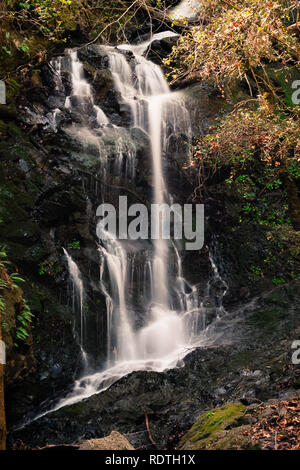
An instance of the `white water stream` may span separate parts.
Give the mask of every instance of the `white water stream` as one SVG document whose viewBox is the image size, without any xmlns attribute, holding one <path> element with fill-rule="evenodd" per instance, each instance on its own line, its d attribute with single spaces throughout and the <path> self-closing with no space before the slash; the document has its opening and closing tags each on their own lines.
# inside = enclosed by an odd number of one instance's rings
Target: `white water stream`
<svg viewBox="0 0 300 470">
<path fill-rule="evenodd" d="M 142 370 L 162 371 L 182 364 L 181 360 L 190 350 L 205 341 L 205 310 L 202 305 L 196 288 L 188 284 L 184 278 L 180 251 L 175 245 L 159 238 L 152 241 L 152 248 L 143 263 L 139 279 L 144 295 L 143 315 L 142 324 L 136 325 L 133 281 L 139 260 L 129 252 L 126 245 L 112 236 L 110 240 L 99 243 L 100 265 L 100 286 L 106 299 L 107 319 L 107 361 L 104 367 L 92 373 L 88 373 L 76 381 L 72 392 L 55 406 L 55 410 L 74 403 L 106 389 L 120 378 L 133 371 Z M 105 50 L 109 59 L 109 66 L 122 103 L 130 109 L 133 127 L 139 128 L 149 137 L 153 179 L 153 204 L 170 203 L 171 198 L 168 193 L 164 177 L 163 162 L 168 148 L 170 136 L 183 135 L 190 136 L 189 116 L 181 93 L 171 91 L 159 66 L 146 59 L 143 55 L 151 41 L 138 45 L 123 45 L 116 48 L 99 46 L 101 50 Z M 100 108 L 96 106 L 91 87 L 84 77 L 83 67 L 78 58 L 77 53 L 72 52 L 70 56 L 72 65 L 72 94 L 66 98 L 65 107 L 72 110 L 73 105 L 84 107 L 88 103 L 96 114 L 97 122 L 102 131 L 114 136 L 117 140 L 124 135 L 124 129 L 110 124 L 108 118 Z M 84 329 L 83 296 L 83 284 L 79 268 L 65 250 L 70 274 L 80 300 L 80 314 L 81 318 L 80 343 L 82 348 Z M 134 179 L 135 157 L 134 151 L 131 155 L 130 177 Z M 168 32 L 154 35 L 151 40 L 175 35 Z M 210 259 L 215 277 L 220 277 L 212 255 Z M 129 149 L 122 148 L 121 155 Z M 159 222 L 157 228 L 158 234 L 161 228 Z M 102 142 L 98 147 L 103 148 Z"/>
</svg>

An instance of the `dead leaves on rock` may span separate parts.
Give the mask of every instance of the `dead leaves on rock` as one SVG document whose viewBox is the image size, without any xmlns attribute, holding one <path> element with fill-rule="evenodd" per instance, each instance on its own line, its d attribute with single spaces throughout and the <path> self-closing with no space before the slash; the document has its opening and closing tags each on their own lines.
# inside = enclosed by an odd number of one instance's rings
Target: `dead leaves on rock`
<svg viewBox="0 0 300 470">
<path fill-rule="evenodd" d="M 258 407 L 255 414 L 258 418 L 257 422 L 244 432 L 245 435 L 250 436 L 254 445 L 259 443 L 262 450 L 300 450 L 300 398 L 296 398 L 288 401 L 279 401 L 275 404 L 266 405 L 262 405 Z"/>
</svg>

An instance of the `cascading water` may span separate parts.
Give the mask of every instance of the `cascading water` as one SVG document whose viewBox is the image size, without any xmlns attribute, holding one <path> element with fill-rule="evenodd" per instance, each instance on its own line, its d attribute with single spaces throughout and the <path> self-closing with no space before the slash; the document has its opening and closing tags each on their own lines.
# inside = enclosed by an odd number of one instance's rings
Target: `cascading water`
<svg viewBox="0 0 300 470">
<path fill-rule="evenodd" d="M 141 250 L 130 242 L 124 242 L 111 236 L 109 240 L 101 241 L 99 245 L 100 265 L 100 287 L 106 299 L 107 317 L 107 360 L 104 368 L 78 379 L 71 394 L 59 402 L 55 409 L 77 402 L 105 389 L 121 377 L 135 370 L 150 370 L 161 371 L 180 365 L 181 360 L 191 348 L 199 344 L 201 334 L 205 327 L 205 309 L 200 301 L 197 288 L 188 284 L 184 278 L 180 251 L 176 245 L 158 237 Z M 163 170 L 163 161 L 168 152 L 170 141 L 183 136 L 188 139 L 190 135 L 189 115 L 180 92 L 171 92 L 160 67 L 147 60 L 143 55 L 152 41 L 174 35 L 169 32 L 155 35 L 147 42 L 137 45 L 123 45 L 116 48 L 99 46 L 99 50 L 106 52 L 116 89 L 124 106 L 130 110 L 133 128 L 139 128 L 148 138 L 152 161 L 153 204 L 169 203 L 172 199 L 168 192 Z M 75 132 L 84 134 L 98 143 L 100 156 L 106 155 L 101 161 L 106 165 L 107 153 L 105 146 L 105 136 L 114 138 L 116 161 L 114 170 L 133 180 L 135 175 L 135 150 L 123 138 L 129 135 L 127 129 L 111 124 L 101 109 L 95 105 L 91 87 L 84 78 L 83 67 L 76 52 L 69 55 L 72 72 L 72 93 L 66 98 L 65 107 L 70 110 L 77 108 L 83 111 L 82 115 L 87 116 L 90 109 L 95 118 L 92 124 L 82 116 L 82 126 Z M 83 302 L 83 287 L 78 268 L 65 250 L 71 276 Z M 221 279 L 211 254 L 211 260 L 214 278 Z M 159 219 L 156 224 L 156 234 L 160 234 L 162 228 Z M 110 170 L 107 166 L 103 174 L 105 178 Z M 81 336 L 84 328 L 84 319 L 81 320 Z M 121 162 L 126 157 L 125 171 Z M 59 75 L 62 68 L 55 67 Z M 136 310 L 140 313 L 137 319 Z M 83 337 L 80 344 L 83 348 Z"/>
<path fill-rule="evenodd" d="M 63 248 L 64 254 L 67 260 L 69 274 L 71 278 L 73 286 L 72 299 L 72 306 L 75 313 L 79 310 L 80 319 L 79 322 L 79 342 L 83 359 L 84 368 L 86 368 L 88 364 L 88 360 L 86 352 L 84 350 L 85 319 L 84 310 L 84 289 L 83 285 L 82 276 L 79 269 L 77 265 L 70 255 L 68 254 L 67 250 Z M 76 325 L 75 328 L 76 331 Z"/>
<path fill-rule="evenodd" d="M 170 250 L 167 241 L 158 236 L 153 242 L 153 256 L 145 263 L 150 277 L 151 293 L 148 305 L 145 305 L 144 326 L 137 330 L 133 329 L 134 318 L 128 319 L 128 314 L 124 315 L 125 307 L 123 296 L 121 301 L 120 292 L 127 290 L 128 282 L 126 268 L 119 266 L 119 270 L 123 274 L 120 288 L 120 276 L 116 283 L 115 264 L 115 250 L 117 245 L 120 259 L 127 258 L 120 243 L 115 240 L 106 245 L 102 250 L 107 263 L 111 283 L 117 285 L 117 295 L 111 295 L 121 314 L 114 315 L 118 320 L 115 348 L 117 360 L 123 362 L 130 359 L 132 363 L 130 367 L 140 367 L 143 361 L 147 362 L 159 359 L 159 368 L 165 358 L 173 363 L 178 356 L 178 351 L 186 345 L 187 340 L 190 336 L 186 328 L 188 324 L 185 320 L 185 307 L 190 307 L 196 315 L 198 303 L 197 295 L 191 296 L 189 304 L 181 304 L 182 310 L 176 312 L 172 308 L 172 300 L 169 292 L 171 280 L 168 273 L 169 254 Z M 187 110 L 179 93 L 171 93 L 167 83 L 160 68 L 142 56 L 151 41 L 149 41 L 137 46 L 123 45 L 116 48 L 105 48 L 109 57 L 109 65 L 117 89 L 121 95 L 122 102 L 130 108 L 132 115 L 132 127 L 139 127 L 149 138 L 152 158 L 153 178 L 153 204 L 160 204 L 167 203 L 171 200 L 164 181 L 162 163 L 163 153 L 167 151 L 170 128 L 174 136 L 177 132 L 178 122 L 181 123 L 181 132 L 189 136 L 189 122 Z M 179 290 L 185 288 L 183 281 L 177 283 L 177 294 L 181 301 L 185 293 Z M 128 348 L 124 356 L 124 334 L 127 330 L 128 334 L 125 343 L 131 343 L 130 354 Z M 134 56 L 130 65 L 127 61 L 125 54 L 129 52 Z M 176 267 L 175 271 L 183 279 L 182 268 Z M 158 34 L 160 38 L 174 35 L 174 33 Z M 176 248 L 175 264 L 181 260 Z M 162 228 L 159 223 L 155 230 L 159 236 Z M 128 310 L 133 302 L 127 295 Z M 155 369 L 155 362 L 151 365 Z"/>
<path fill-rule="evenodd" d="M 105 114 L 101 109 L 101 108 L 95 105 L 91 87 L 88 82 L 84 78 L 84 72 L 82 64 L 78 59 L 77 52 L 71 52 L 70 57 L 71 57 L 72 71 L 72 94 L 66 98 L 65 107 L 68 108 L 72 108 L 73 105 L 86 106 L 90 105 L 92 109 L 95 114 L 98 125 L 104 125 L 109 123 L 109 121 Z"/>
</svg>

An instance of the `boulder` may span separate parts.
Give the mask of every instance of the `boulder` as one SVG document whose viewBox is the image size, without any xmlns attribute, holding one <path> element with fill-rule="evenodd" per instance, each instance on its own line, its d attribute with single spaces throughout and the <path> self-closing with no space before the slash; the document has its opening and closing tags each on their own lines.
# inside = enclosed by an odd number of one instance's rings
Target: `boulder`
<svg viewBox="0 0 300 470">
<path fill-rule="evenodd" d="M 98 439 L 92 439 L 84 441 L 80 446 L 78 450 L 135 450 L 134 448 L 130 443 L 123 435 L 116 431 L 112 431 L 110 435 L 104 438 Z"/>
</svg>

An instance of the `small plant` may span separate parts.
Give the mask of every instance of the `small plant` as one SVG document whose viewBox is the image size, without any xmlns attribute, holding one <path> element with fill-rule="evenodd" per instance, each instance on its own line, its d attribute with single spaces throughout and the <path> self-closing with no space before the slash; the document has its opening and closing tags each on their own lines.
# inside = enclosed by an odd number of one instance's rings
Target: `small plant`
<svg viewBox="0 0 300 470">
<path fill-rule="evenodd" d="M 251 265 L 250 268 L 251 271 L 254 275 L 259 276 L 263 276 L 263 273 L 261 267 L 253 265 Z"/>
<path fill-rule="evenodd" d="M 2 46 L 2 50 L 8 55 L 11 55 L 11 50 L 9 50 L 6 46 Z"/>
<path fill-rule="evenodd" d="M 25 4 L 27 3 L 20 2 L 19 5 L 19 7 L 25 9 L 25 10 L 29 10 L 31 7 L 31 5 L 29 4 Z"/>
<path fill-rule="evenodd" d="M 275 276 L 272 280 L 273 284 L 277 285 L 281 285 L 285 283 L 285 280 L 281 278 L 277 278 Z"/>
<path fill-rule="evenodd" d="M 7 265 L 9 265 L 9 261 L 7 259 L 7 255 L 5 247 L 1 247 L 0 250 L 0 317 L 5 316 L 5 310 L 6 306 L 4 297 L 1 295 L 1 291 L 7 289 L 13 289 L 17 288 L 19 283 L 24 283 L 25 281 L 18 273 L 14 273 L 9 275 L 6 269 Z M 32 320 L 33 315 L 28 304 L 25 299 L 23 299 L 20 313 L 17 316 L 16 339 L 20 341 L 25 341 L 29 335 L 28 328 Z M 17 342 L 14 346 L 18 347 Z"/>
<path fill-rule="evenodd" d="M 20 276 L 18 273 L 14 273 L 10 275 L 10 277 L 13 282 L 13 287 L 17 287 L 19 283 L 20 283 L 20 284 L 25 282 L 26 281 L 22 278 Z"/>
<path fill-rule="evenodd" d="M 80 249 L 80 242 L 79 240 L 75 240 L 74 238 L 74 241 L 68 244 L 68 248 L 71 249 Z"/>
<path fill-rule="evenodd" d="M 46 267 L 45 262 L 41 263 L 40 263 L 38 267 L 39 269 L 38 268 L 38 273 L 41 277 L 42 276 L 46 274 Z"/>
<path fill-rule="evenodd" d="M 18 49 L 26 54 L 28 54 L 30 50 L 28 45 L 24 43 L 20 45 L 19 44 Z"/>
<path fill-rule="evenodd" d="M 27 302 L 24 298 L 23 300 L 21 313 L 17 316 L 17 322 L 18 322 L 16 330 L 16 338 L 19 340 L 25 342 L 29 335 L 28 330 L 28 328 L 32 320 L 33 315 Z M 17 342 L 14 346 L 18 346 Z"/>
</svg>

